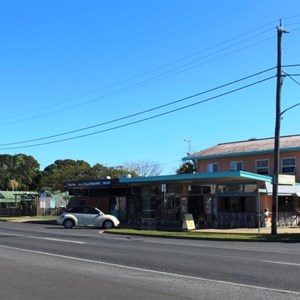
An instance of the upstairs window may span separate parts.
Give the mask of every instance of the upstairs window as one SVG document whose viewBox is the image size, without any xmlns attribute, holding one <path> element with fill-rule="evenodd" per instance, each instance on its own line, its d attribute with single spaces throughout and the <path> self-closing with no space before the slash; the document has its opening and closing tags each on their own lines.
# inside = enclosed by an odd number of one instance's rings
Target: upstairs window
<svg viewBox="0 0 300 300">
<path fill-rule="evenodd" d="M 241 161 L 231 161 L 230 164 L 230 170 L 233 171 L 239 171 L 243 170 L 243 162 Z"/>
<path fill-rule="evenodd" d="M 256 173 L 263 175 L 269 175 L 269 160 L 265 159 L 267 160 L 257 160 L 256 163 Z"/>
<path fill-rule="evenodd" d="M 207 166 L 207 172 L 218 172 L 218 164 L 216 163 L 209 163 Z"/>
<path fill-rule="evenodd" d="M 282 173 L 285 174 L 295 174 L 296 172 L 296 158 L 292 157 L 290 158 L 282 158 Z"/>
</svg>

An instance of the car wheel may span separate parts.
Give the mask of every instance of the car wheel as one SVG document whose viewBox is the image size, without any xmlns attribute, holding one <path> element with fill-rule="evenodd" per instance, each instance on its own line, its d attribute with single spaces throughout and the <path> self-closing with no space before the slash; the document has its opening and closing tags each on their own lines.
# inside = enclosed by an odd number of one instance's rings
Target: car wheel
<svg viewBox="0 0 300 300">
<path fill-rule="evenodd" d="M 103 224 L 103 228 L 106 229 L 110 229 L 114 226 L 113 225 L 112 221 L 108 220 L 106 220 Z"/>
<path fill-rule="evenodd" d="M 74 225 L 74 221 L 70 219 L 66 219 L 63 224 L 66 229 L 71 229 Z"/>
</svg>

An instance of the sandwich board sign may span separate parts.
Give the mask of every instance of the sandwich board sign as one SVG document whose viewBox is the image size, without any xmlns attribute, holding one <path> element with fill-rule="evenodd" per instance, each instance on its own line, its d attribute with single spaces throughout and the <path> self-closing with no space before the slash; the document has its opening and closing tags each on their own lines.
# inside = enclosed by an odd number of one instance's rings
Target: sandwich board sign
<svg viewBox="0 0 300 300">
<path fill-rule="evenodd" d="M 196 228 L 195 225 L 194 218 L 193 220 L 193 215 L 191 214 L 184 214 L 184 218 L 182 226 L 183 231 L 184 230 L 192 230 Z"/>
</svg>

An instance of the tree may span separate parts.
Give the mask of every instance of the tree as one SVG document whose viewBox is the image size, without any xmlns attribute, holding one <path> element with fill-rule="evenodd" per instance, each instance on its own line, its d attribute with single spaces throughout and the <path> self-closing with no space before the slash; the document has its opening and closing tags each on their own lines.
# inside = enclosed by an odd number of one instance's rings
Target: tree
<svg viewBox="0 0 300 300">
<path fill-rule="evenodd" d="M 43 187 L 53 190 L 59 190 L 61 191 L 65 189 L 64 184 L 65 182 L 74 181 L 90 180 L 93 179 L 90 171 L 91 167 L 88 163 L 82 160 L 76 160 L 67 159 L 63 160 L 57 160 L 52 164 L 48 166 L 44 169 L 43 175 L 42 182 Z"/>
<path fill-rule="evenodd" d="M 196 169 L 194 164 L 190 162 L 184 162 L 186 163 L 182 163 L 178 169 L 176 170 L 176 174 L 187 174 L 196 172 Z"/>
<path fill-rule="evenodd" d="M 23 190 L 28 190 L 32 183 L 34 178 L 36 177 L 39 172 L 39 168 L 40 166 L 33 156 L 29 156 L 24 154 L 16 154 L 18 155 L 14 155 L 14 170 L 10 171 L 12 172 L 10 173 L 15 175 L 15 179 L 19 182 L 19 187 Z"/>
<path fill-rule="evenodd" d="M 13 156 L 9 155 L 0 155 L 0 189 L 2 190 L 6 190 L 9 188 L 8 183 L 9 185 L 9 180 L 12 179 L 12 175 L 11 172 L 13 168 Z"/>
<path fill-rule="evenodd" d="M 0 155 L 0 189 L 7 190 L 12 188 L 11 184 L 11 180 L 18 182 L 18 187 L 13 187 L 24 191 L 28 190 L 32 183 L 34 178 L 39 172 L 39 164 L 32 156 L 24 155 L 26 154 L 9 155 Z"/>
<path fill-rule="evenodd" d="M 121 166 L 113 167 L 107 167 L 98 163 L 92 167 L 91 170 L 91 174 L 93 175 L 93 179 L 98 178 L 106 178 L 104 177 L 109 176 L 112 178 L 119 178 L 127 174 L 129 174 L 133 177 L 137 176 L 136 172 L 132 170 L 129 170 Z"/>
<path fill-rule="evenodd" d="M 32 178 L 32 181 L 29 187 L 29 190 L 34 191 L 43 191 L 42 184 L 42 179 L 44 174 L 43 171 L 39 170 L 36 175 Z"/>
<path fill-rule="evenodd" d="M 162 171 L 162 169 L 159 163 L 155 162 L 145 161 L 140 161 L 136 162 L 127 162 L 123 163 L 122 168 L 129 171 L 129 173 L 133 172 L 133 173 L 137 174 L 137 176 L 145 177 L 154 176 L 159 176 Z"/>
<path fill-rule="evenodd" d="M 18 181 L 14 179 L 10 179 L 12 180 L 9 180 L 9 186 L 12 191 L 14 191 L 18 189 L 19 185 Z"/>
<path fill-rule="evenodd" d="M 124 175 L 129 173 L 133 176 L 137 176 L 135 172 L 119 167 L 107 167 L 101 164 L 97 163 L 92 167 L 86 162 L 82 160 L 76 160 L 67 159 L 63 160 L 57 160 L 52 164 L 48 166 L 44 169 L 43 175 L 41 179 L 41 183 L 43 187 L 52 190 L 65 190 L 65 182 L 79 181 L 100 179 L 109 176 L 112 178 L 118 178 Z"/>
</svg>

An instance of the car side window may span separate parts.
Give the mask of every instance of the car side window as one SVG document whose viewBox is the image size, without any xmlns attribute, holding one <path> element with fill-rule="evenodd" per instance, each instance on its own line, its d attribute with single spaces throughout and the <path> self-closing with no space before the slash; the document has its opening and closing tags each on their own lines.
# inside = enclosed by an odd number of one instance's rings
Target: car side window
<svg viewBox="0 0 300 300">
<path fill-rule="evenodd" d="M 92 208 L 92 212 L 90 213 L 95 214 L 99 214 L 99 211 L 94 208 Z"/>
<path fill-rule="evenodd" d="M 68 208 L 67 212 L 72 213 L 79 213 L 78 208 L 79 207 L 73 207 L 69 209 Z"/>
<path fill-rule="evenodd" d="M 90 214 L 96 214 L 97 213 L 95 209 L 92 207 L 85 207 L 83 211 L 83 213 Z"/>
</svg>

